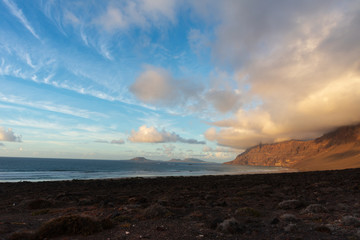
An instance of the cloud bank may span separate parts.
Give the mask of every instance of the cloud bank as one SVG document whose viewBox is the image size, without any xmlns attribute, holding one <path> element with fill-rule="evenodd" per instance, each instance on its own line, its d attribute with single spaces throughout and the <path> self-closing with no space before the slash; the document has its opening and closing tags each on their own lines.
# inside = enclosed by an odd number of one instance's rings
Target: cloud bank
<svg viewBox="0 0 360 240">
<path fill-rule="evenodd" d="M 18 142 L 20 142 L 22 141 L 21 136 L 14 135 L 16 134 L 11 130 L 13 129 L 6 129 L 8 130 L 4 129 L 6 128 L 0 127 L 0 141 Z"/>
<path fill-rule="evenodd" d="M 348 1 L 339 5 L 337 1 L 318 2 L 310 1 L 287 2 L 274 0 L 266 3 L 262 1 L 240 1 L 214 2 L 211 8 L 200 10 L 210 12 L 218 8 L 220 23 L 216 30 L 216 38 L 212 45 L 213 60 L 220 66 L 230 64 L 235 72 L 235 78 L 239 87 L 248 85 L 248 91 L 241 96 L 243 105 L 239 107 L 233 116 L 212 123 L 213 127 L 206 131 L 205 137 L 221 145 L 239 148 L 245 148 L 263 142 L 274 142 L 294 138 L 312 138 L 341 125 L 353 124 L 360 121 L 360 112 L 358 108 L 360 101 L 360 48 L 360 35 L 358 28 L 360 21 L 360 5 L 358 1 Z M 222 110 L 221 106 L 217 109 Z"/>
<path fill-rule="evenodd" d="M 128 140 L 132 142 L 143 143 L 159 143 L 174 142 L 178 142 L 192 144 L 205 144 L 205 142 L 204 141 L 200 141 L 193 139 L 186 139 L 181 137 L 177 134 L 173 132 L 168 132 L 164 130 L 160 131 L 158 130 L 154 127 L 148 127 L 145 125 L 139 127 L 138 131 L 132 130 L 131 134 L 128 139 Z"/>
</svg>

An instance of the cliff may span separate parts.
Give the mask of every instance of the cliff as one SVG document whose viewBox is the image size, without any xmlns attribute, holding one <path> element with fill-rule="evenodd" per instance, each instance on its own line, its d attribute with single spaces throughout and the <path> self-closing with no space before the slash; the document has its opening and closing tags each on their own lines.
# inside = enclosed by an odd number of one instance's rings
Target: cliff
<svg viewBox="0 0 360 240">
<path fill-rule="evenodd" d="M 304 141 L 294 140 L 271 144 L 261 144 L 248 149 L 233 160 L 224 164 L 246 165 L 277 166 L 295 168 L 301 170 L 321 170 L 340 169 L 360 167 L 360 124 L 357 125 L 341 127 L 318 138 L 313 140 Z"/>
</svg>

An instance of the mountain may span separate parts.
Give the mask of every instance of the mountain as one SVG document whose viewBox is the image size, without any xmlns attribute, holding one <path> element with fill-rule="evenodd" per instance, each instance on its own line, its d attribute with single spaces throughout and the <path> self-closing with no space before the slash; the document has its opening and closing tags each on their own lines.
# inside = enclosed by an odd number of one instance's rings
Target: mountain
<svg viewBox="0 0 360 240">
<path fill-rule="evenodd" d="M 142 163 L 147 162 L 156 162 L 154 160 L 150 160 L 143 157 L 136 157 L 131 159 L 130 160 L 130 161 Z"/>
<path fill-rule="evenodd" d="M 316 139 L 307 141 L 293 140 L 271 144 L 261 144 L 250 148 L 236 157 L 233 161 L 227 162 L 224 164 L 243 165 L 279 166 L 293 168 L 301 170 L 326 170 L 352 168 L 360 167 L 360 124 L 357 125 L 341 127 Z"/>
<path fill-rule="evenodd" d="M 180 159 L 172 159 L 168 161 L 170 162 L 175 162 L 190 163 L 206 163 L 208 162 L 199 159 L 193 158 L 187 158 L 182 160 Z"/>
</svg>

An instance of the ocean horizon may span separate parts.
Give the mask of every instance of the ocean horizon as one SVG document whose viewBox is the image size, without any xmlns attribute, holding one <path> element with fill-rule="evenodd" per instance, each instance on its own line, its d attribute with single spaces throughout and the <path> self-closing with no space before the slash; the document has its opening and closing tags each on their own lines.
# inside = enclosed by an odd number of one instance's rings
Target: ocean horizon
<svg viewBox="0 0 360 240">
<path fill-rule="evenodd" d="M 97 179 L 109 179 L 139 177 L 156 177 L 179 176 L 193 176 L 216 175 L 254 174 L 282 172 L 290 170 L 288 169 L 279 167 L 249 166 L 226 165 L 219 163 L 190 163 L 162 161 L 136 162 L 129 160 L 115 160 L 71 159 L 49 158 L 0 157 L 0 182 L 43 181 L 78 180 Z"/>
</svg>

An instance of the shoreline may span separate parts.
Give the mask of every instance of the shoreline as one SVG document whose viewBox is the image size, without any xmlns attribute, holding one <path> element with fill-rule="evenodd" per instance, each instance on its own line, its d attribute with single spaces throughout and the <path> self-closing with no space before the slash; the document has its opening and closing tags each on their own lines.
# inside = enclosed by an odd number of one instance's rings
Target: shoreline
<svg viewBox="0 0 360 240">
<path fill-rule="evenodd" d="M 210 174 L 188 175 L 165 175 L 167 174 L 161 175 L 139 175 L 119 177 L 99 178 L 89 178 L 59 179 L 36 179 L 16 180 L 0 180 L 0 183 L 9 183 L 38 182 L 51 182 L 72 181 L 76 181 L 99 180 L 118 180 L 135 178 L 139 178 L 150 179 L 155 178 L 178 177 L 191 177 L 214 176 L 222 176 L 245 175 L 249 175 L 268 174 L 272 174 L 291 173 L 300 172 L 300 170 L 292 168 L 276 167 L 272 167 L 275 168 L 282 168 L 282 170 L 264 170 L 260 172 L 255 172 L 257 171 L 251 172 L 252 171 L 246 172 L 227 172 L 218 174 L 214 174 L 208 173 Z M 263 166 L 258 166 L 261 167 Z"/>
<path fill-rule="evenodd" d="M 139 177 L 133 178 L 30 182 L 0 183 L 0 239 L 73 239 L 219 239 L 360 239 L 360 218 L 360 169 L 341 170 L 230 175 L 190 176 L 183 177 L 179 176 L 145 178 Z M 55 232 L 53 236 L 54 229 L 71 229 L 71 232 Z M 86 228 L 89 224 L 95 225 L 93 231 Z M 70 224 L 76 224 L 76 229 Z"/>
</svg>

